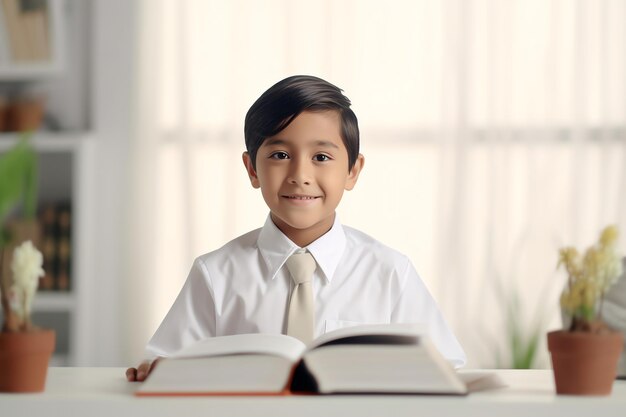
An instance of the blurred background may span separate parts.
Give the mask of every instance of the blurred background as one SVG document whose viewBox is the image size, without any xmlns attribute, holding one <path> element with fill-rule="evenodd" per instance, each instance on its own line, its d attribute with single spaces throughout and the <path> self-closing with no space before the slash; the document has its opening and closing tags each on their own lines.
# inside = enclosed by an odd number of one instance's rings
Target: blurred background
<svg viewBox="0 0 626 417">
<path fill-rule="evenodd" d="M 365 167 L 356 189 L 346 194 L 337 212 L 344 224 L 360 229 L 410 257 L 468 354 L 468 367 L 549 367 L 544 333 L 561 325 L 558 301 L 566 276 L 556 269 L 559 246 L 588 247 L 606 224 L 616 224 L 626 234 L 626 2 L 621 0 L 261 0 L 87 0 L 30 1 L 1 0 L 0 13 L 0 121 L 0 153 L 8 149 L 22 130 L 37 129 L 32 140 L 40 156 L 40 198 L 43 239 L 51 253 L 50 274 L 36 303 L 35 321 L 58 329 L 57 365 L 126 366 L 141 360 L 144 347 L 178 293 L 194 258 L 262 224 L 268 211 L 259 192 L 250 186 L 240 157 L 244 150 L 243 121 L 250 104 L 274 83 L 292 74 L 318 75 L 345 90 L 359 119 Z M 20 33 L 20 22 L 28 13 L 30 32 Z M 14 115 L 25 103 L 31 106 L 22 119 Z M 626 252 L 626 238 L 620 237 L 620 251 Z"/>
</svg>

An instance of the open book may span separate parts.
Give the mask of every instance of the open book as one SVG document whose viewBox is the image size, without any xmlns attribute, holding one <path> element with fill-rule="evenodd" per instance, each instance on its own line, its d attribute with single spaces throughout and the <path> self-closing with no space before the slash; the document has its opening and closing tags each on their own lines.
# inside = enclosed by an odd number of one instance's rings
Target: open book
<svg viewBox="0 0 626 417">
<path fill-rule="evenodd" d="M 308 345 L 290 336 L 274 334 L 246 334 L 209 338 L 185 348 L 170 357 L 160 360 L 149 376 L 136 392 L 137 396 L 160 395 L 243 395 L 284 394 L 293 392 L 342 393 L 409 393 L 466 394 L 468 389 L 452 367 L 416 325 L 393 324 L 349 327 L 324 334 Z"/>
</svg>

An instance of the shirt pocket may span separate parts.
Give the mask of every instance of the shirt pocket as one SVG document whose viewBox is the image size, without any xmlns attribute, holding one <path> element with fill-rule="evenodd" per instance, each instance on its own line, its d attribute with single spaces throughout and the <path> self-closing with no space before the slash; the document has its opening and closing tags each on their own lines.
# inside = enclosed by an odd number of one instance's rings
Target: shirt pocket
<svg viewBox="0 0 626 417">
<path fill-rule="evenodd" d="M 327 319 L 325 322 L 325 328 L 324 333 L 328 333 L 328 332 L 348 327 L 364 325 L 368 323 L 355 321 Z"/>
</svg>

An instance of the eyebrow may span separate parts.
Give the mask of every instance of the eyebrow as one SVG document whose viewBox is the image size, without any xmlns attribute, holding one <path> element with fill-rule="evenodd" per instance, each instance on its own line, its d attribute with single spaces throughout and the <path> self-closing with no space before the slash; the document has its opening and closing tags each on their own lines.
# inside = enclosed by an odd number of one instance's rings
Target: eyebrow
<svg viewBox="0 0 626 417">
<path fill-rule="evenodd" d="M 267 146 L 278 145 L 288 145 L 288 142 L 286 140 L 279 138 L 270 138 L 272 139 L 268 139 L 262 144 Z M 333 142 L 324 140 L 318 140 L 313 143 L 314 146 L 323 147 L 329 147 L 331 148 L 340 149 L 338 145 Z"/>
</svg>

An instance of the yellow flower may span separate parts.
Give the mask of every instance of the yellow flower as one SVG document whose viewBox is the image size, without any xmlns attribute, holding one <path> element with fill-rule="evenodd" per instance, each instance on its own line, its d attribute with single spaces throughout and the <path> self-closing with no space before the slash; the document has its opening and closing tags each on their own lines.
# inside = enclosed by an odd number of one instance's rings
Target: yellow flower
<svg viewBox="0 0 626 417">
<path fill-rule="evenodd" d="M 611 225 L 606 227 L 602 232 L 599 240 L 601 246 L 606 247 L 611 246 L 617 241 L 618 235 L 618 230 L 615 225 Z"/>
<path fill-rule="evenodd" d="M 583 290 L 583 300 L 582 305 L 593 307 L 596 303 L 597 297 L 597 293 L 593 287 L 589 286 Z"/>
<path fill-rule="evenodd" d="M 569 313 L 573 313 L 576 308 L 580 303 L 580 297 L 578 297 L 576 293 L 569 291 L 564 291 L 561 296 L 560 301 L 561 306 Z"/>
<path fill-rule="evenodd" d="M 615 253 L 613 253 L 610 260 L 607 264 L 606 270 L 607 278 L 607 288 L 617 282 L 618 278 L 622 275 L 623 271 L 623 266 L 621 257 Z"/>
<path fill-rule="evenodd" d="M 599 313 L 600 301 L 610 286 L 614 284 L 622 273 L 622 259 L 614 247 L 618 237 L 618 232 L 616 226 L 608 226 L 602 231 L 597 244 L 589 247 L 581 259 L 579 252 L 573 247 L 564 247 L 559 250 L 559 261 L 558 266 L 564 266 L 568 275 L 567 285 L 560 298 L 560 304 L 565 311 L 575 316 L 578 320 L 587 321 L 593 320 Z"/>
<path fill-rule="evenodd" d="M 569 275 L 576 275 L 579 271 L 580 267 L 579 262 L 579 254 L 576 248 L 572 247 L 566 247 L 559 250 L 559 261 L 558 266 L 564 265 Z"/>
</svg>

